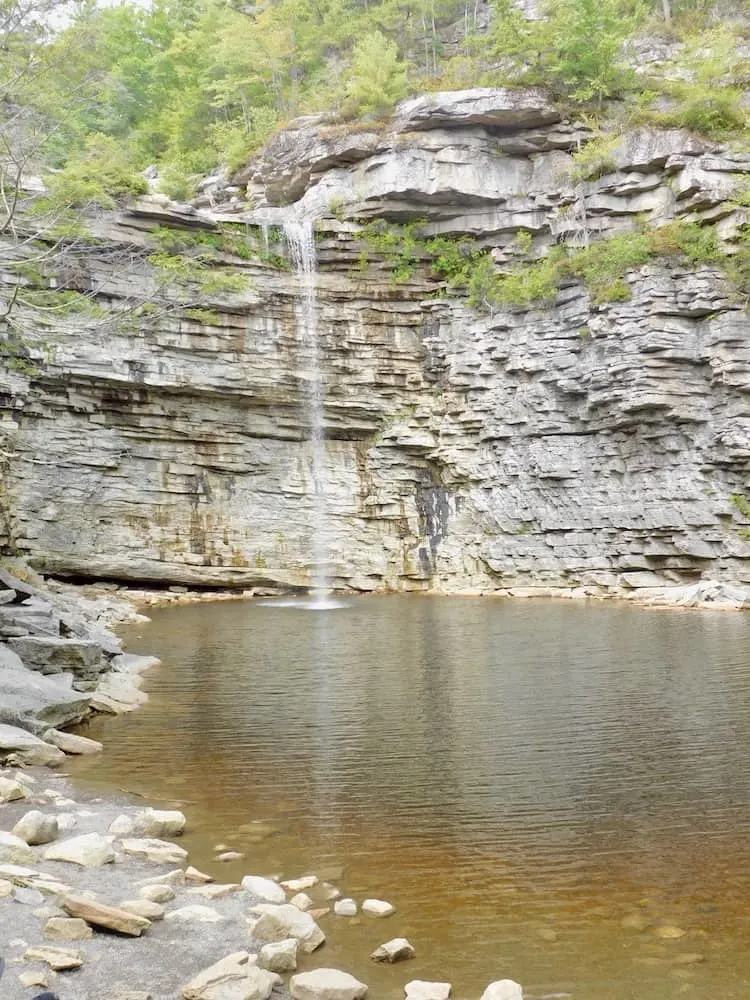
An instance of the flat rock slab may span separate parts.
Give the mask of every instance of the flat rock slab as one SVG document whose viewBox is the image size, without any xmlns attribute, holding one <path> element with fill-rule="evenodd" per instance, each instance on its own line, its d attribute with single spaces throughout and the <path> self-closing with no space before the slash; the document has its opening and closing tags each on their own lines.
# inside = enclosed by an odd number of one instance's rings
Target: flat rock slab
<svg viewBox="0 0 750 1000">
<path fill-rule="evenodd" d="M 131 936 L 139 936 L 150 927 L 151 922 L 147 918 L 117 907 L 110 906 L 77 894 L 69 894 L 60 899 L 60 905 L 70 916 L 80 918 L 90 924 L 123 934 Z"/>
<path fill-rule="evenodd" d="M 290 982 L 290 991 L 294 1000 L 361 1000 L 367 995 L 368 987 L 353 976 L 345 972 L 329 968 L 322 968 L 310 972 L 302 973 L 292 976 Z"/>
<path fill-rule="evenodd" d="M 42 636 L 25 636 L 10 639 L 7 645 L 20 656 L 26 666 L 46 674 L 51 674 L 69 671 L 89 677 L 94 677 L 100 673 L 103 667 L 102 650 L 99 643 L 87 640 L 61 638 Z"/>
<path fill-rule="evenodd" d="M 103 744 L 98 741 L 72 733 L 64 732 L 54 729 L 49 729 L 44 734 L 45 741 L 57 747 L 65 753 L 73 755 L 86 755 L 102 752 Z"/>
<path fill-rule="evenodd" d="M 182 989 L 183 1000 L 267 1000 L 274 986 L 282 981 L 278 975 L 259 968 L 254 964 L 247 952 L 238 952 L 230 955 L 201 972 Z"/>
<path fill-rule="evenodd" d="M 55 971 L 65 971 L 78 968 L 83 965 L 84 959 L 82 952 L 75 950 L 42 945 L 28 948 L 24 954 L 24 958 L 29 961 L 40 961 L 46 963 Z"/>
<path fill-rule="evenodd" d="M 19 761 L 24 764 L 43 766 L 63 762 L 65 755 L 58 748 L 46 743 L 38 737 L 24 729 L 11 725 L 0 723 L 0 760 L 4 757 L 10 757 Z"/>
<path fill-rule="evenodd" d="M 104 837 L 96 833 L 90 833 L 67 839 L 51 845 L 44 853 L 44 860 L 69 862 L 84 867 L 99 867 L 115 860 L 115 853 L 112 847 L 113 837 Z"/>
<path fill-rule="evenodd" d="M 270 903 L 280 905 L 286 903 L 286 894 L 283 888 L 277 883 L 267 878 L 259 876 L 249 875 L 243 878 L 241 883 L 242 889 L 248 892 L 252 895 Z"/>
<path fill-rule="evenodd" d="M 181 863 L 187 859 L 188 853 L 185 849 L 165 841 L 151 838 L 133 838 L 122 840 L 122 850 L 128 854 L 144 855 L 150 861 L 165 864 L 176 864 Z"/>
<path fill-rule="evenodd" d="M 431 981 L 414 980 L 409 982 L 405 986 L 405 1000 L 449 1000 L 452 988 L 450 983 Z"/>
</svg>

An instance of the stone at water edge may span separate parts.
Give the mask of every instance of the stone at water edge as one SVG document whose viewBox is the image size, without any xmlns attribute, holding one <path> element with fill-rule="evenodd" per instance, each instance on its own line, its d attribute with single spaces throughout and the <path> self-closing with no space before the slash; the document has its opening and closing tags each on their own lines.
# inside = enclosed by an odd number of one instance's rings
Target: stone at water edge
<svg viewBox="0 0 750 1000">
<path fill-rule="evenodd" d="M 186 817 L 180 810 L 157 810 L 149 808 L 138 812 L 133 819 L 133 828 L 140 836 L 152 838 L 168 838 L 182 835 L 186 826 Z"/>
<path fill-rule="evenodd" d="M 240 885 L 235 883 L 217 884 L 214 883 L 195 886 L 187 890 L 188 895 L 195 895 L 210 900 L 223 898 L 240 890 Z"/>
<path fill-rule="evenodd" d="M 262 968 L 275 973 L 283 973 L 297 971 L 297 957 L 298 943 L 295 938 L 289 938 L 276 942 L 268 943 L 261 948 L 257 964 Z"/>
<path fill-rule="evenodd" d="M 44 734 L 45 741 L 55 746 L 66 754 L 77 755 L 88 755 L 98 753 L 103 750 L 103 744 L 95 740 L 75 734 L 54 729 L 49 729 Z"/>
<path fill-rule="evenodd" d="M 268 904 L 258 904 L 252 911 L 260 915 L 253 928 L 252 935 L 262 941 L 268 942 L 277 941 L 292 937 L 299 941 L 300 950 L 309 954 L 325 942 L 325 934 L 310 915 L 289 904 L 278 905 Z"/>
<path fill-rule="evenodd" d="M 128 854 L 144 855 L 147 859 L 156 863 L 169 864 L 179 863 L 186 860 L 189 853 L 183 848 L 162 840 L 151 838 L 137 838 L 135 839 L 125 839 L 121 842 L 122 850 Z"/>
<path fill-rule="evenodd" d="M 413 958 L 416 953 L 414 948 L 406 938 L 401 937 L 392 939 L 386 942 L 373 951 L 370 957 L 375 961 L 393 963 Z"/>
<path fill-rule="evenodd" d="M 430 981 L 414 980 L 405 985 L 405 1000 L 449 1000 L 452 988 L 450 983 Z"/>
<path fill-rule="evenodd" d="M 213 877 L 200 871 L 192 866 L 188 866 L 184 872 L 184 880 L 188 882 L 209 883 L 214 881 Z"/>
<path fill-rule="evenodd" d="M 80 918 L 54 916 L 49 918 L 44 925 L 44 936 L 51 940 L 66 941 L 86 940 L 93 937 L 93 931 L 89 924 Z"/>
<path fill-rule="evenodd" d="M 367 899 L 363 901 L 361 909 L 365 913 L 371 916 L 378 917 L 387 917 L 394 913 L 396 908 L 390 903 L 386 901 L 375 899 Z"/>
<path fill-rule="evenodd" d="M 0 831 L 0 864 L 17 865 L 35 864 L 37 861 L 37 857 L 35 853 L 27 843 L 19 837 L 4 831 Z"/>
<path fill-rule="evenodd" d="M 58 842 L 50 846 L 44 853 L 44 860 L 69 862 L 84 867 L 99 867 L 105 864 L 114 862 L 115 854 L 112 845 L 113 837 L 104 837 L 96 833 L 90 833 Z"/>
<path fill-rule="evenodd" d="M 77 968 L 83 965 L 84 956 L 81 951 L 41 945 L 27 948 L 22 957 L 27 961 L 42 961 L 56 971 L 65 971 Z"/>
<path fill-rule="evenodd" d="M 278 884 L 270 879 L 259 876 L 249 875 L 243 878 L 241 882 L 242 889 L 259 898 L 265 901 L 276 904 L 284 904 L 286 901 L 286 894 L 283 888 Z"/>
<path fill-rule="evenodd" d="M 183 1000 L 267 1000 L 274 986 L 282 982 L 278 975 L 255 966 L 250 955 L 246 952 L 236 952 L 215 963 L 195 976 L 182 990 Z"/>
<path fill-rule="evenodd" d="M 318 884 L 319 880 L 317 876 L 313 875 L 308 875 L 295 879 L 287 880 L 281 882 L 281 886 L 290 891 L 297 892 L 311 888 Z"/>
<path fill-rule="evenodd" d="M 140 887 L 137 893 L 139 898 L 159 904 L 171 901 L 175 898 L 176 894 L 174 890 L 171 886 L 164 884 L 162 885 L 154 884 Z"/>
<path fill-rule="evenodd" d="M 336 915 L 349 917 L 356 916 L 358 909 L 356 902 L 350 898 L 335 900 L 333 909 Z"/>
<path fill-rule="evenodd" d="M 133 818 L 122 813 L 112 821 L 108 829 L 109 834 L 120 837 L 125 837 L 129 836 L 133 833 L 135 824 Z"/>
<path fill-rule="evenodd" d="M 104 904 L 79 894 L 69 893 L 60 900 L 60 907 L 71 916 L 80 918 L 91 924 L 134 937 L 139 936 L 150 927 L 150 920 L 124 910 Z"/>
<path fill-rule="evenodd" d="M 300 892 L 291 897 L 288 904 L 296 906 L 300 910 L 305 912 L 313 908 L 314 902 L 310 896 L 303 892 Z"/>
<path fill-rule="evenodd" d="M 43 845 L 56 840 L 59 834 L 59 826 L 57 820 L 54 816 L 48 816 L 37 810 L 33 810 L 23 815 L 13 828 L 13 833 L 30 845 Z"/>
<path fill-rule="evenodd" d="M 7 762 L 12 762 L 27 766 L 54 766 L 63 762 L 66 756 L 62 751 L 24 729 L 0 722 L 0 760 L 5 758 Z"/>
<path fill-rule="evenodd" d="M 353 976 L 343 971 L 327 968 L 322 968 L 309 972 L 292 975 L 289 986 L 292 997 L 296 1000 L 363 1000 L 367 995 L 368 987 Z"/>
<path fill-rule="evenodd" d="M 22 784 L 17 781 L 0 776 L 0 803 L 5 803 L 28 797 L 29 792 Z"/>
<path fill-rule="evenodd" d="M 481 1000 L 523 1000 L 523 991 L 521 985 L 514 981 L 509 979 L 506 979 L 490 983 L 482 995 Z"/>
<path fill-rule="evenodd" d="M 218 862 L 231 862 L 244 859 L 245 855 L 243 853 L 235 851 L 225 851 L 216 856 L 214 860 Z"/>
</svg>

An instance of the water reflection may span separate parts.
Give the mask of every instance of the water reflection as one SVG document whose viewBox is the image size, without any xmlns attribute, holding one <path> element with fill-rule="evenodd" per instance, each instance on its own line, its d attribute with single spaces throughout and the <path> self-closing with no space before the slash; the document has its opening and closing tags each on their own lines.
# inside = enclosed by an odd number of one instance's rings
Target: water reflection
<svg viewBox="0 0 750 1000">
<path fill-rule="evenodd" d="M 457 997 L 476 995 L 489 980 L 511 975 L 535 993 L 571 991 L 578 1000 L 671 1000 L 684 995 L 746 998 L 750 967 L 745 946 L 750 868 L 750 723 L 749 622 L 742 615 L 648 612 L 633 608 L 421 598 L 354 599 L 332 616 L 268 604 L 221 604 L 159 610 L 136 646 L 163 656 L 166 665 L 148 678 L 153 699 L 144 710 L 126 719 L 95 723 L 108 748 L 103 760 L 75 765 L 82 777 L 169 799 L 184 795 L 193 832 L 188 845 L 198 863 L 211 866 L 211 845 L 222 839 L 247 852 L 249 861 L 220 869 L 221 878 L 236 878 L 250 869 L 295 874 L 327 864 L 345 864 L 345 892 L 391 896 L 400 909 L 387 928 L 372 920 L 357 928 L 337 920 L 322 964 L 341 963 L 376 988 L 378 997 L 403 996 L 402 983 L 410 978 L 452 979 Z M 412 936 L 419 955 L 407 970 L 373 968 L 366 957 L 384 934 Z M 680 924 L 686 938 L 667 942 L 655 933 L 659 922 Z M 679 960 L 692 953 L 706 962 Z"/>
</svg>

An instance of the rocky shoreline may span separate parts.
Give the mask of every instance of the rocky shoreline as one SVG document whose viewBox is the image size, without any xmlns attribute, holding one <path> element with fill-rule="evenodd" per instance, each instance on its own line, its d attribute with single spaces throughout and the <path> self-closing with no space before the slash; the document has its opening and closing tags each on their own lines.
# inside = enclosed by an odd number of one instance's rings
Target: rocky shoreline
<svg viewBox="0 0 750 1000">
<path fill-rule="evenodd" d="M 53 771 L 68 755 L 101 751 L 100 743 L 66 731 L 93 712 L 119 713 L 134 710 L 147 699 L 140 688 L 143 671 L 159 660 L 125 653 L 110 626 L 116 622 L 145 620 L 133 603 L 189 602 L 222 595 L 199 595 L 178 587 L 165 593 L 130 592 L 128 598 L 102 588 L 85 593 L 66 585 L 47 582 L 18 566 L 16 574 L 0 569 L 0 929 L 3 996 L 11 1000 L 52 996 L 69 1000 L 265 1000 L 270 996 L 300 1000 L 358 1000 L 368 995 L 368 986 L 341 969 L 318 968 L 297 972 L 297 959 L 318 949 L 326 941 L 325 918 L 384 919 L 396 911 L 388 901 L 346 899 L 338 887 L 311 874 L 280 882 L 262 875 L 247 875 L 238 883 L 219 884 L 189 865 L 187 851 L 173 842 L 188 822 L 180 811 L 159 811 L 75 791 L 64 773 Z M 403 978 L 406 1000 L 448 1000 L 451 985 Z M 413 958 L 414 949 L 407 939 L 393 936 L 371 954 L 373 961 L 393 963 Z M 522 988 L 511 979 L 490 983 L 481 1000 L 522 1000 Z"/>
</svg>

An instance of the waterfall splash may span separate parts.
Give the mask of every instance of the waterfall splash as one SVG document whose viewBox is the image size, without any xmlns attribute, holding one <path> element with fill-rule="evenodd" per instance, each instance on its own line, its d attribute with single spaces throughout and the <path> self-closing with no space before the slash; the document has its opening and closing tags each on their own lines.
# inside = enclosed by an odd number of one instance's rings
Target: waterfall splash
<svg viewBox="0 0 750 1000">
<path fill-rule="evenodd" d="M 316 287 L 316 257 L 314 233 L 312 221 L 285 222 L 284 230 L 301 288 L 301 292 L 297 307 L 297 333 L 301 356 L 308 365 L 303 377 L 306 384 L 304 416 L 310 429 L 312 492 L 313 505 L 311 530 L 312 542 L 312 582 L 313 606 L 336 606 L 337 602 L 327 601 L 326 596 L 330 589 L 328 566 L 330 556 L 328 504 L 326 492 L 324 415 L 325 385 L 319 357 L 318 314 Z"/>
</svg>

